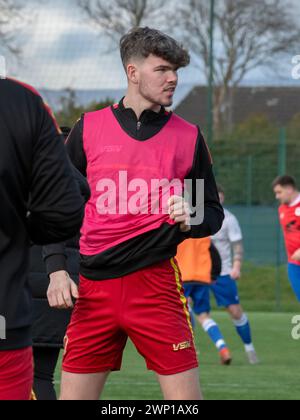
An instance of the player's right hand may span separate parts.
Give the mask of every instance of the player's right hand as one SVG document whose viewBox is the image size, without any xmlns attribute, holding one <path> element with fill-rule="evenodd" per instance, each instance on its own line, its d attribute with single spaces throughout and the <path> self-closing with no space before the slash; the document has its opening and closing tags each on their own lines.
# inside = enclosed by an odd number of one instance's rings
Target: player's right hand
<svg viewBox="0 0 300 420">
<path fill-rule="evenodd" d="M 70 278 L 69 274 L 65 271 L 60 271 L 50 274 L 50 284 L 47 292 L 47 296 L 50 307 L 60 309 L 66 309 L 73 308 L 73 304 L 72 297 L 76 299 L 79 297 L 78 288 L 74 281 Z"/>
</svg>

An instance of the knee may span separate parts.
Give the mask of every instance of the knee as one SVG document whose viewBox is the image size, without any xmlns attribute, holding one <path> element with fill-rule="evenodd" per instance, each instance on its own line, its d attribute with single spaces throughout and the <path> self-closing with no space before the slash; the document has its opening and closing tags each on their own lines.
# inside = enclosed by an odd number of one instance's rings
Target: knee
<svg viewBox="0 0 300 420">
<path fill-rule="evenodd" d="M 202 325 L 207 321 L 211 318 L 210 317 L 209 313 L 203 313 L 199 315 L 197 315 L 197 318 L 201 325 Z"/>
<path fill-rule="evenodd" d="M 233 305 L 228 308 L 228 311 L 234 321 L 240 321 L 242 318 L 244 314 L 243 309 L 238 305 Z"/>
</svg>

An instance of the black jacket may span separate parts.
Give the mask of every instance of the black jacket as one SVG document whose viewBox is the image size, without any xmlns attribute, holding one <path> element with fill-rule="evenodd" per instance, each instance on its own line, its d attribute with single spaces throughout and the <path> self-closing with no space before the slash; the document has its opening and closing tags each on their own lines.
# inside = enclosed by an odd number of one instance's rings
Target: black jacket
<svg viewBox="0 0 300 420">
<path fill-rule="evenodd" d="M 49 279 L 45 265 L 45 259 L 56 256 L 56 248 L 52 245 L 43 248 L 38 246 L 33 246 L 30 255 L 31 259 L 29 281 L 30 287 L 33 297 L 33 320 L 32 333 L 33 345 L 36 347 L 52 347 L 61 348 L 63 345 L 63 340 L 72 312 L 71 310 L 61 310 L 50 307 L 47 298 L 47 291 L 49 284 Z M 63 269 L 69 273 L 73 281 L 78 284 L 79 280 L 79 261 L 78 238 L 74 238 L 74 240 L 67 241 L 64 249 L 64 253 L 58 268 L 52 265 L 50 271 L 53 272 Z"/>
<path fill-rule="evenodd" d="M 37 246 L 32 246 L 30 256 L 30 268 L 29 283 L 33 298 L 33 318 L 32 333 L 33 345 L 36 347 L 49 347 L 62 348 L 67 326 L 69 324 L 72 311 L 55 309 L 50 307 L 47 298 L 47 292 L 49 284 L 49 278 L 48 274 L 61 270 L 67 271 L 74 282 L 79 284 L 79 234 L 76 237 L 61 244 L 49 245 L 43 247 Z M 85 202 L 90 198 L 90 191 L 87 184 L 81 174 L 73 167 L 74 175 L 80 189 L 81 194 Z M 57 254 L 58 249 L 62 254 Z"/>
<path fill-rule="evenodd" d="M 32 333 L 33 345 L 36 347 L 49 347 L 62 348 L 67 326 L 69 324 L 72 311 L 55 309 L 50 307 L 47 298 L 47 292 L 49 284 L 49 278 L 48 274 L 61 270 L 67 271 L 74 282 L 79 284 L 79 234 L 76 237 L 61 244 L 48 245 L 43 247 L 37 246 L 32 246 L 30 254 L 30 268 L 29 283 L 33 298 L 33 318 Z M 73 167 L 75 177 L 85 202 L 90 198 L 90 192 L 88 185 L 78 171 Z M 59 250 L 64 254 L 58 255 L 56 250 Z"/>
<path fill-rule="evenodd" d="M 44 104 L 39 94 L 30 87 L 9 79 L 0 79 L 0 235 L 0 316 L 6 319 L 6 339 L 0 339 L 0 350 L 8 350 L 28 347 L 31 343 L 32 299 L 28 281 L 30 241 L 40 244 L 60 242 L 76 235 L 81 226 L 84 209 L 84 203 L 73 175 L 58 128 L 49 110 Z"/>
<path fill-rule="evenodd" d="M 212 160 L 207 146 L 200 129 L 198 127 L 198 137 L 195 149 L 193 167 L 187 179 L 205 179 L 205 193 L 204 202 L 205 210 L 204 221 L 201 225 L 193 226 L 191 232 L 185 234 L 180 231 L 179 225 L 172 226 L 166 223 L 159 228 L 115 246 L 100 254 L 92 256 L 81 255 L 80 273 L 85 277 L 91 280 L 101 280 L 121 277 L 146 267 L 174 257 L 177 252 L 177 246 L 187 238 L 198 238 L 211 236 L 219 231 L 222 225 L 224 217 L 223 209 L 220 203 L 212 167 Z M 172 114 L 166 113 L 163 107 L 159 113 L 148 110 L 144 111 L 138 121 L 136 115 L 132 109 L 125 109 L 122 99 L 117 107 L 111 107 L 116 119 L 115 123 L 120 125 L 131 137 L 138 141 L 146 141 L 161 131 L 168 122 Z M 85 176 L 87 172 L 87 161 L 83 144 L 84 115 L 75 125 L 67 141 L 66 146 L 71 160 L 76 168 Z"/>
</svg>

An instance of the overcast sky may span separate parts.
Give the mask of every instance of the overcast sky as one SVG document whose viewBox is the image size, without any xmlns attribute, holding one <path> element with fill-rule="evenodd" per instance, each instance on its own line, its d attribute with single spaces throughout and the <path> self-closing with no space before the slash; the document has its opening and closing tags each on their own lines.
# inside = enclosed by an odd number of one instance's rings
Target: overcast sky
<svg viewBox="0 0 300 420">
<path fill-rule="evenodd" d="M 118 50 L 113 51 L 108 41 L 103 36 L 99 36 L 83 17 L 74 0 L 52 0 L 48 2 L 44 0 L 42 4 L 38 3 L 35 9 L 35 13 L 30 22 L 22 31 L 23 59 L 17 66 L 9 60 L 8 65 L 8 71 L 17 77 L 40 88 L 60 89 L 70 87 L 80 89 L 124 88 L 126 82 Z M 267 71 L 258 69 L 250 74 L 244 83 L 275 84 L 286 84 L 291 82 L 290 72 L 291 64 L 287 58 L 285 73 L 287 77 L 280 78 Z M 180 71 L 180 82 L 196 84 L 205 83 L 200 70 L 192 65 L 187 69 Z M 298 10 L 300 1 L 295 0 Z M 31 0 L 25 2 L 30 6 Z M 299 55 L 300 53 L 300 41 L 299 43 Z"/>
</svg>

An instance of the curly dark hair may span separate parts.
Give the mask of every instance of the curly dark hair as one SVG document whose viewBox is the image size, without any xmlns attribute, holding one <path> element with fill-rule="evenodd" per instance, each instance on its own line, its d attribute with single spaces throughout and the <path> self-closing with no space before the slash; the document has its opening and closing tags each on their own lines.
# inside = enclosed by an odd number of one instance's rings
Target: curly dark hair
<svg viewBox="0 0 300 420">
<path fill-rule="evenodd" d="M 159 57 L 174 65 L 177 69 L 188 66 L 190 62 L 190 56 L 188 51 L 174 39 L 171 37 L 158 30 L 147 27 L 142 28 L 138 27 L 132 29 L 120 39 L 120 50 L 122 62 L 125 69 L 129 62 L 133 58 L 147 58 L 151 55 Z"/>
</svg>

